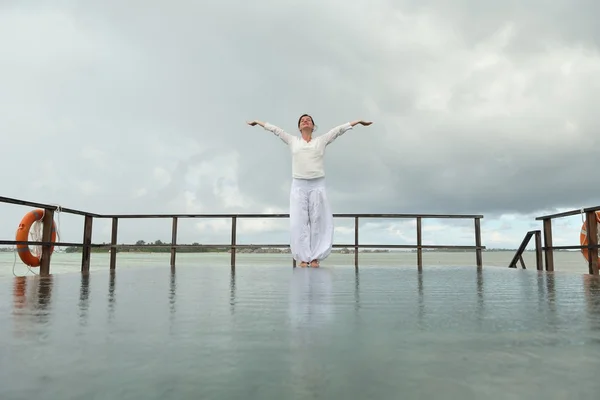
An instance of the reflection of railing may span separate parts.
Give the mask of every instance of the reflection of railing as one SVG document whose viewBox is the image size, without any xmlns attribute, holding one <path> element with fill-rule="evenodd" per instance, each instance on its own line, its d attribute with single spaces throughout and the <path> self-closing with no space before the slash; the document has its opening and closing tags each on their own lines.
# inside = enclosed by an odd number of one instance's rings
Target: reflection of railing
<svg viewBox="0 0 600 400">
<path fill-rule="evenodd" d="M 289 248 L 288 244 L 237 244 L 237 220 L 245 218 L 288 218 L 290 214 L 135 214 L 103 215 L 66 208 L 60 208 L 60 212 L 84 216 L 84 230 L 82 243 L 73 243 L 51 242 L 51 233 L 50 229 L 57 206 L 37 203 L 4 197 L 0 197 L 0 202 L 45 209 L 42 242 L 26 241 L 0 240 L 0 244 L 5 245 L 25 244 L 30 245 L 42 245 L 42 253 L 40 269 L 40 275 L 49 275 L 50 258 L 51 254 L 50 249 L 52 245 L 57 247 L 61 246 L 82 247 L 82 271 L 88 271 L 89 267 L 91 248 L 110 247 L 110 269 L 116 269 L 116 254 L 120 248 L 139 247 L 135 244 L 117 244 L 118 223 L 120 219 L 163 219 L 167 218 L 172 220 L 172 239 L 170 244 L 158 244 L 151 247 L 171 247 L 171 266 L 175 265 L 176 253 L 178 248 L 228 248 L 231 252 L 231 266 L 235 268 L 236 249 L 249 248 Z M 481 245 L 481 237 L 480 220 L 484 217 L 480 215 L 392 214 L 334 214 L 334 218 L 354 218 L 354 244 L 334 244 L 333 248 L 354 248 L 354 265 L 358 269 L 358 261 L 359 249 L 375 248 L 384 249 L 417 249 L 417 265 L 420 270 L 423 266 L 422 249 L 444 249 L 475 250 L 477 267 L 482 267 L 482 251 L 486 247 Z M 416 219 L 416 244 L 410 245 L 359 244 L 359 218 Z M 422 219 L 474 219 L 475 241 L 475 246 L 447 245 L 423 245 L 422 240 Z M 231 220 L 231 242 L 227 244 L 209 244 L 201 245 L 177 244 L 177 227 L 179 219 L 190 219 L 188 218 L 203 219 L 225 218 Z M 92 244 L 92 226 L 94 218 L 112 219 L 112 223 L 111 244 Z"/>
<path fill-rule="evenodd" d="M 509 267 L 513 268 L 516 267 L 516 261 L 520 259 L 531 237 L 532 232 L 536 232 L 536 251 L 537 269 L 542 270 L 541 250 L 544 250 L 545 266 L 546 271 L 554 271 L 554 267 L 553 250 L 587 250 L 588 265 L 589 273 L 595 275 L 599 275 L 598 264 L 598 232 L 596 218 L 596 212 L 600 210 L 600 206 L 568 211 L 555 214 L 537 217 L 536 220 L 541 220 L 543 224 L 544 247 L 541 247 L 541 241 L 539 238 L 539 231 L 532 231 L 527 233 L 523 242 L 514 257 Z M 553 246 L 552 235 L 552 219 L 585 214 L 586 218 L 584 228 L 587 234 L 588 244 L 586 245 Z"/>
</svg>

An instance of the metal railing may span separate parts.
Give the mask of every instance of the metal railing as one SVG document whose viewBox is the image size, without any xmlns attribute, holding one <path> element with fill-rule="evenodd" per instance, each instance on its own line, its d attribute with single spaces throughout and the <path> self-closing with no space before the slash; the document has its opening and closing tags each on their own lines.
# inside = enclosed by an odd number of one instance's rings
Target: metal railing
<svg viewBox="0 0 600 400">
<path fill-rule="evenodd" d="M 588 273 L 594 275 L 599 275 L 598 260 L 598 227 L 596 221 L 596 212 L 600 210 L 600 206 L 567 211 L 565 212 L 537 217 L 535 220 L 543 222 L 543 233 L 544 245 L 541 247 L 540 231 L 531 231 L 527 233 L 524 239 L 511 262 L 508 268 L 516 268 L 516 263 L 519 259 L 523 268 L 525 268 L 524 264 L 522 260 L 522 255 L 533 234 L 536 234 L 536 262 L 538 270 L 543 270 L 542 265 L 542 250 L 544 255 L 546 271 L 554 271 L 554 250 L 582 250 L 587 250 L 588 266 Z M 552 231 L 552 221 L 553 219 L 585 214 L 585 229 L 587 233 L 587 245 L 581 245 L 553 246 Z"/>
<path fill-rule="evenodd" d="M 525 263 L 522 256 L 531 239 L 535 234 L 536 268 L 538 271 L 542 270 L 543 264 L 542 258 L 541 233 L 539 230 L 528 231 L 516 252 L 515 255 L 509 264 L 509 268 L 516 268 L 518 262 L 520 262 L 522 269 L 526 269 Z"/>
<path fill-rule="evenodd" d="M 50 270 L 51 246 L 59 247 L 65 246 L 82 248 L 82 261 L 81 268 L 82 272 L 89 271 L 91 248 L 110 248 L 110 269 L 114 270 L 116 266 L 116 256 L 119 249 L 140 247 L 136 244 L 117 244 L 119 220 L 128 219 L 172 219 L 172 234 L 171 243 L 165 244 L 154 244 L 150 247 L 170 247 L 170 265 L 174 267 L 178 248 L 228 248 L 231 252 L 231 267 L 235 268 L 236 250 L 244 248 L 289 248 L 289 244 L 237 244 L 237 220 L 242 219 L 269 218 L 289 218 L 289 214 L 119 214 L 109 215 L 93 213 L 67 208 L 4 197 L 0 197 L 0 203 L 6 203 L 45 209 L 42 241 L 28 241 L 0 240 L 0 245 L 14 245 L 21 244 L 42 246 L 42 252 L 40 270 L 40 275 L 48 275 Z M 333 214 L 334 218 L 349 218 L 354 219 L 354 244 L 334 244 L 333 248 L 354 248 L 354 266 L 358 269 L 359 249 L 375 248 L 384 249 L 417 249 L 417 265 L 420 270 L 423 266 L 423 249 L 444 249 L 475 250 L 476 264 L 478 268 L 482 268 L 482 250 L 486 249 L 481 243 L 481 232 L 480 223 L 482 215 L 403 214 L 402 214 Z M 416 219 L 416 244 L 409 245 L 379 244 L 359 244 L 359 222 L 361 218 Z M 471 246 L 453 245 L 427 245 L 422 243 L 422 219 L 470 219 L 474 220 L 475 238 L 475 245 Z M 225 218 L 231 220 L 231 242 L 226 244 L 177 244 L 178 220 L 183 219 L 208 219 L 211 218 Z M 55 211 L 83 216 L 84 220 L 83 238 L 81 243 L 51 242 L 51 227 Z M 94 219 L 112 219 L 111 239 L 110 244 L 102 244 L 92 243 L 92 227 Z M 297 263 L 292 260 L 293 266 Z"/>
</svg>

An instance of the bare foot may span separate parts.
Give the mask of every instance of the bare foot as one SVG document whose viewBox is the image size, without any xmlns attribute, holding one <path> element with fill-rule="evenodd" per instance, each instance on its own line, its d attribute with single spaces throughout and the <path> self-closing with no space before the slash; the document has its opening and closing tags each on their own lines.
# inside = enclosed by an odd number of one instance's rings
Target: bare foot
<svg viewBox="0 0 600 400">
<path fill-rule="evenodd" d="M 301 268 L 306 268 L 308 265 L 308 263 L 306 262 L 301 262 L 300 265 Z"/>
<path fill-rule="evenodd" d="M 319 264 L 318 260 L 313 260 L 312 262 L 311 260 L 310 266 L 313 268 L 319 268 Z"/>
</svg>

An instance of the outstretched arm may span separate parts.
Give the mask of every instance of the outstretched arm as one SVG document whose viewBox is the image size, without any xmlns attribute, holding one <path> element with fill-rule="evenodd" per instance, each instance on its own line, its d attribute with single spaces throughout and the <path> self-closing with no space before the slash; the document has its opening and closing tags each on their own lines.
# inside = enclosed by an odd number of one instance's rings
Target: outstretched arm
<svg viewBox="0 0 600 400">
<path fill-rule="evenodd" d="M 330 131 L 323 135 L 323 141 L 324 139 L 327 145 L 331 144 L 338 137 L 355 126 L 361 124 L 359 125 L 367 126 L 373 123 L 361 120 L 356 120 L 356 121 L 345 123 L 347 124 L 340 125 L 330 130 Z"/>
<path fill-rule="evenodd" d="M 353 127 L 358 124 L 360 124 L 364 126 L 368 126 L 372 124 L 372 122 L 370 122 L 362 120 L 357 120 L 352 122 L 349 124 Z"/>
<path fill-rule="evenodd" d="M 258 125 L 271 132 L 278 136 L 281 140 L 287 144 L 290 144 L 291 140 L 294 137 L 282 129 L 276 126 L 269 123 L 256 120 L 252 121 L 246 123 L 251 126 Z"/>
</svg>

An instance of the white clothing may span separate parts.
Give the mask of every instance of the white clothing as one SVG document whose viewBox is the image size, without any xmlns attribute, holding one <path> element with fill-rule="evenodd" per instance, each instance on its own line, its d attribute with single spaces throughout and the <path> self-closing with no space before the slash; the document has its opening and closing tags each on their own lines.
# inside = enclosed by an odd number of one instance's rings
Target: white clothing
<svg viewBox="0 0 600 400">
<path fill-rule="evenodd" d="M 325 134 L 317 137 L 313 137 L 308 143 L 300 136 L 295 136 L 288 133 L 282 129 L 269 123 L 265 123 L 264 129 L 272 132 L 288 145 L 292 154 L 292 174 L 293 178 L 304 179 L 311 179 L 320 178 L 325 176 L 323 158 L 326 146 L 332 143 L 338 137 L 353 127 L 348 123 L 335 127 Z"/>
<path fill-rule="evenodd" d="M 314 260 L 322 260 L 328 257 L 332 249 L 334 229 L 333 217 L 325 188 L 325 177 L 313 179 L 302 179 L 294 178 L 291 185 L 290 202 L 291 253 L 297 262 L 310 262 Z"/>
</svg>

